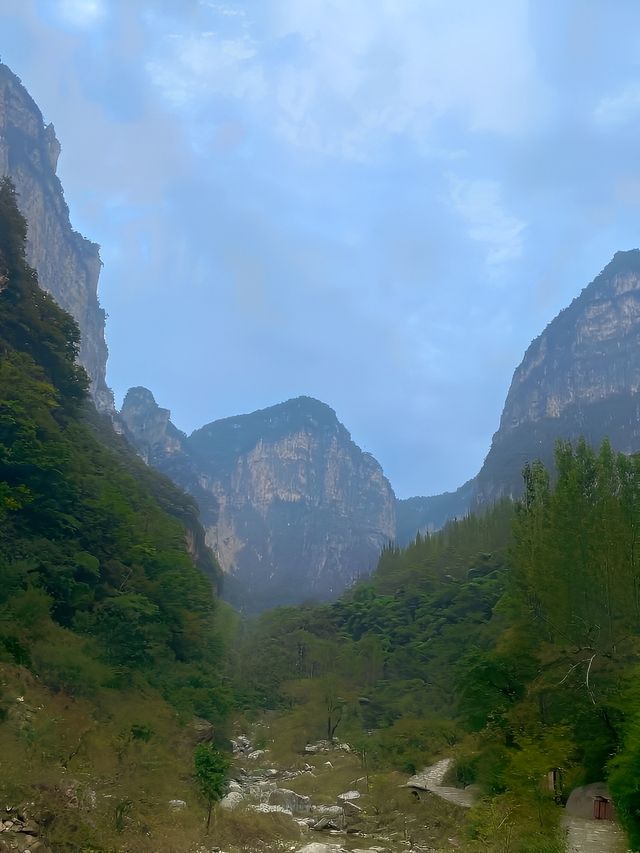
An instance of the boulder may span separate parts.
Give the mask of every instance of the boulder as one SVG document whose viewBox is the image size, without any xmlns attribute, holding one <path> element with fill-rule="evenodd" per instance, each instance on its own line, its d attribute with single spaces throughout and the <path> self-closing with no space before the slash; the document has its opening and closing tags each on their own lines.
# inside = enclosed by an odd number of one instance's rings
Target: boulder
<svg viewBox="0 0 640 853">
<path fill-rule="evenodd" d="M 343 815 L 344 811 L 341 806 L 333 805 L 315 805 L 311 807 L 312 813 L 322 816 L 338 817 Z"/>
<path fill-rule="evenodd" d="M 338 845 L 313 842 L 306 845 L 298 850 L 297 853 L 341 853 L 342 848 Z"/>
<path fill-rule="evenodd" d="M 272 781 L 258 781 L 249 785 L 247 789 L 250 796 L 262 802 L 268 802 L 271 793 L 277 789 L 276 783 Z"/>
<path fill-rule="evenodd" d="M 250 760 L 256 760 L 264 756 L 266 752 L 266 750 L 255 750 L 249 753 L 248 752 L 247 758 Z"/>
<path fill-rule="evenodd" d="M 171 810 L 175 811 L 179 811 L 185 809 L 187 804 L 184 800 L 180 799 L 173 799 L 169 801 L 169 806 Z"/>
<path fill-rule="evenodd" d="M 262 813 L 279 813 L 284 814 L 290 817 L 294 817 L 292 811 L 283 807 L 283 806 L 264 803 L 250 806 L 251 810 Z"/>
<path fill-rule="evenodd" d="M 227 810 L 232 810 L 237 808 L 242 805 L 244 801 L 244 797 L 242 793 L 238 791 L 230 791 L 220 802 L 220 807 Z"/>
<path fill-rule="evenodd" d="M 291 790 L 278 788 L 270 793 L 268 802 L 272 805 L 281 806 L 295 814 L 305 814 L 310 811 L 311 803 L 310 798 L 306 796 L 300 795 Z"/>
<path fill-rule="evenodd" d="M 361 798 L 361 793 L 355 790 L 351 790 L 341 794 L 337 796 L 337 801 L 338 805 L 343 805 L 347 802 L 352 802 Z"/>
</svg>

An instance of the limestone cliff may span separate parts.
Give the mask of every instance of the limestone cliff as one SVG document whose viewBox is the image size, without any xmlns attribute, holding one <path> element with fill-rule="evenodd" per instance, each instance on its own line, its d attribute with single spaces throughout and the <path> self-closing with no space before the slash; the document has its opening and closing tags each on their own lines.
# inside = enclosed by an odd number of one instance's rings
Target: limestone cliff
<svg viewBox="0 0 640 853">
<path fill-rule="evenodd" d="M 104 333 L 105 315 L 98 302 L 97 287 L 101 264 L 98 247 L 71 228 L 68 209 L 56 171 L 60 147 L 52 124 L 45 126 L 40 110 L 20 81 L 6 66 L 0 63 L 0 176 L 9 176 L 15 184 L 20 208 L 28 223 L 27 260 L 37 270 L 40 286 L 54 297 L 58 304 L 74 317 L 81 330 L 80 360 L 91 379 L 91 392 L 97 408 L 102 411 L 113 411 L 113 397 L 106 383 L 107 350 Z"/>
<path fill-rule="evenodd" d="M 381 547 L 395 536 L 395 498 L 378 462 L 357 447 L 330 407 L 304 396 L 258 412 L 213 422 L 187 437 L 171 424 L 167 410 L 159 409 L 146 389 L 132 389 L 125 399 L 121 415 L 125 429 L 143 456 L 196 497 L 201 509 L 208 542 L 229 578 L 236 597 L 253 610 L 272 605 L 335 597 L 356 578 L 374 569 Z"/>
<path fill-rule="evenodd" d="M 494 434 L 490 450 L 477 477 L 452 495 L 420 500 L 422 513 L 409 515 L 418 505 L 400 507 L 399 514 L 405 526 L 418 520 L 421 529 L 441 524 L 442 497 L 455 509 L 447 517 L 490 503 L 504 495 L 518 496 L 521 490 L 521 471 L 526 462 L 539 458 L 551 467 L 556 440 L 583 437 L 596 446 L 607 436 L 616 450 L 627 453 L 640 451 L 640 250 L 618 252 L 601 273 L 566 309 L 561 312 L 531 344 L 515 373 L 507 396 L 498 431 Z"/>
</svg>

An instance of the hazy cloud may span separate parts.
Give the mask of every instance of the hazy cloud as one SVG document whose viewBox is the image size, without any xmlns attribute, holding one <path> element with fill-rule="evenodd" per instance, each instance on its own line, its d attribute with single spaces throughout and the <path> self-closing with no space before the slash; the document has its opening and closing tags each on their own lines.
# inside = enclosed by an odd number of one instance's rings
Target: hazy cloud
<svg viewBox="0 0 640 853">
<path fill-rule="evenodd" d="M 640 117 L 640 82 L 633 82 L 616 94 L 603 98 L 597 105 L 594 111 L 594 117 L 599 124 L 616 126 L 635 121 Z"/>
<path fill-rule="evenodd" d="M 331 403 L 360 444 L 376 455 L 400 495 L 454 488 L 477 471 L 490 444 L 513 370 L 530 341 L 620 249 L 637 245 L 639 170 L 634 126 L 639 110 L 636 62 L 640 4 L 566 4 L 495 0 L 270 0 L 265 3 L 214 0 L 3 0 L 2 57 L 22 79 L 57 132 L 63 147 L 59 170 L 74 226 L 103 246 L 100 297 L 108 313 L 109 379 L 119 398 L 131 384 L 148 384 L 183 429 L 306 393 Z"/>
<path fill-rule="evenodd" d="M 92 26 L 101 22 L 106 17 L 106 6 L 104 0 L 60 0 L 59 5 L 59 11 L 62 18 L 73 25 L 81 27 Z"/>
<path fill-rule="evenodd" d="M 179 106 L 220 96 L 239 99 L 291 145 L 314 151 L 360 157 L 387 136 L 407 135 L 419 146 L 425 145 L 435 122 L 446 117 L 462 122 L 470 131 L 506 134 L 521 133 L 540 117 L 544 91 L 527 35 L 526 3 L 519 0 L 498 0 L 488 7 L 441 0 L 407 0 L 401 4 L 387 0 L 304 0 L 274 0 L 266 23 L 250 18 L 245 11 L 213 3 L 205 5 L 212 14 L 206 30 L 177 33 L 148 67 L 156 84 L 170 101 Z M 231 11 L 237 21 L 228 23 Z"/>
<path fill-rule="evenodd" d="M 498 182 L 490 180 L 465 180 L 451 176 L 451 199 L 456 210 L 467 224 L 469 238 L 484 245 L 488 267 L 495 267 L 519 259 L 523 250 L 523 233 L 527 224 L 504 210 L 501 189 Z"/>
</svg>

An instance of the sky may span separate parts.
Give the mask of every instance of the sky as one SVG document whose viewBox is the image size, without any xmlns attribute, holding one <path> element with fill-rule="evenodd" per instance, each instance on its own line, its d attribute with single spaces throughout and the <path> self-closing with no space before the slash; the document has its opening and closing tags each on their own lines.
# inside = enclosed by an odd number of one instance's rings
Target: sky
<svg viewBox="0 0 640 853">
<path fill-rule="evenodd" d="M 378 459 L 399 497 L 452 490 L 477 473 L 490 446 L 512 375 L 532 338 L 592 280 L 618 250 L 640 247 L 640 4 L 635 0 L 75 0 L 0 0 L 0 57 L 19 75 L 63 144 L 58 169 L 75 228 L 101 245 L 100 301 L 108 314 L 109 380 L 119 402 L 130 385 L 146 385 L 186 433 L 214 419 L 249 412 L 305 393 L 331 405 L 359 445 Z"/>
</svg>

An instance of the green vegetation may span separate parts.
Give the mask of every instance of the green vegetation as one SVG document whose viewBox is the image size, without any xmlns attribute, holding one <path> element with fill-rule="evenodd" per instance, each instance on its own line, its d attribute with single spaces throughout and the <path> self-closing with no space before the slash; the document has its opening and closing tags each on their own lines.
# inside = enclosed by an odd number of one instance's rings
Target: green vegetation
<svg viewBox="0 0 640 853">
<path fill-rule="evenodd" d="M 272 755 L 291 761 L 310 740 L 347 739 L 355 753 L 338 760 L 333 784 L 342 787 L 358 767 L 370 800 L 391 822 L 399 780 L 445 754 L 455 756 L 451 784 L 477 784 L 483 795 L 467 821 L 465 850 L 553 853 L 559 849 L 559 809 L 574 786 L 607 778 L 633 848 L 640 849 L 640 694 L 637 686 L 640 625 L 640 458 L 614 454 L 606 441 L 596 453 L 583 442 L 557 445 L 554 483 L 539 462 L 524 470 L 524 498 L 516 505 L 506 499 L 484 514 L 449 523 L 440 533 L 418 537 L 406 549 L 386 548 L 374 575 L 333 604 L 271 610 L 241 633 L 236 615 L 211 595 L 221 575 L 204 543 L 194 503 L 143 464 L 86 401 L 87 377 L 77 365 L 78 331 L 73 321 L 42 291 L 24 258 L 25 227 L 10 182 L 0 184 L 0 796 L 5 803 L 33 803 L 48 841 L 58 850 L 183 850 L 198 842 L 222 793 L 229 762 L 223 753 L 229 710 L 274 710 Z M 292 826 L 280 817 L 225 813 L 215 830 L 224 843 L 248 846 L 272 837 L 289 838 Z M 322 800 L 312 775 L 292 784 Z M 422 821 L 426 806 L 416 805 L 414 818 Z"/>
<path fill-rule="evenodd" d="M 201 744 L 196 748 L 194 757 L 195 765 L 195 776 L 201 792 L 207 803 L 207 822 L 206 827 L 208 832 L 210 826 L 213 803 L 221 799 L 224 794 L 226 780 L 230 761 L 209 743 Z"/>
<path fill-rule="evenodd" d="M 169 814 L 169 799 L 197 800 L 190 724 L 195 716 L 211 721 L 222 737 L 231 699 L 221 627 L 230 621 L 211 593 L 217 575 L 213 559 L 202 550 L 200 572 L 187 551 L 185 524 L 193 535 L 196 524 L 195 506 L 168 482 L 139 463 L 86 402 L 87 376 L 75 363 L 79 333 L 72 319 L 38 288 L 36 276 L 24 260 L 25 223 L 16 208 L 13 186 L 6 179 L 0 186 L 0 760 L 0 796 L 3 802 L 34 801 L 46 820 L 47 835 L 56 850 L 111 849 L 124 828 L 135 850 L 157 849 L 156 833 L 167 840 L 188 818 Z"/>
<path fill-rule="evenodd" d="M 468 849 L 498 850 L 529 851 L 557 851 L 560 808 L 574 786 L 607 778 L 634 849 L 640 849 L 640 793 L 637 770 L 640 751 L 640 699 L 637 688 L 640 587 L 638 537 L 640 530 L 640 458 L 614 454 L 606 441 L 597 454 L 583 442 L 557 445 L 555 485 L 539 462 L 525 470 L 525 495 L 520 503 L 502 502 L 484 515 L 450 523 L 438 534 L 418 538 L 405 550 L 387 549 L 375 574 L 332 605 L 275 611 L 264 615 L 247 638 L 243 664 L 244 683 L 254 686 L 246 705 L 281 708 L 292 748 L 330 733 L 336 713 L 340 718 L 334 734 L 353 743 L 372 771 L 395 767 L 410 773 L 443 754 L 458 759 L 452 783 L 478 783 L 485 795 L 470 816 Z M 554 770 L 555 787 L 547 782 Z"/>
</svg>

